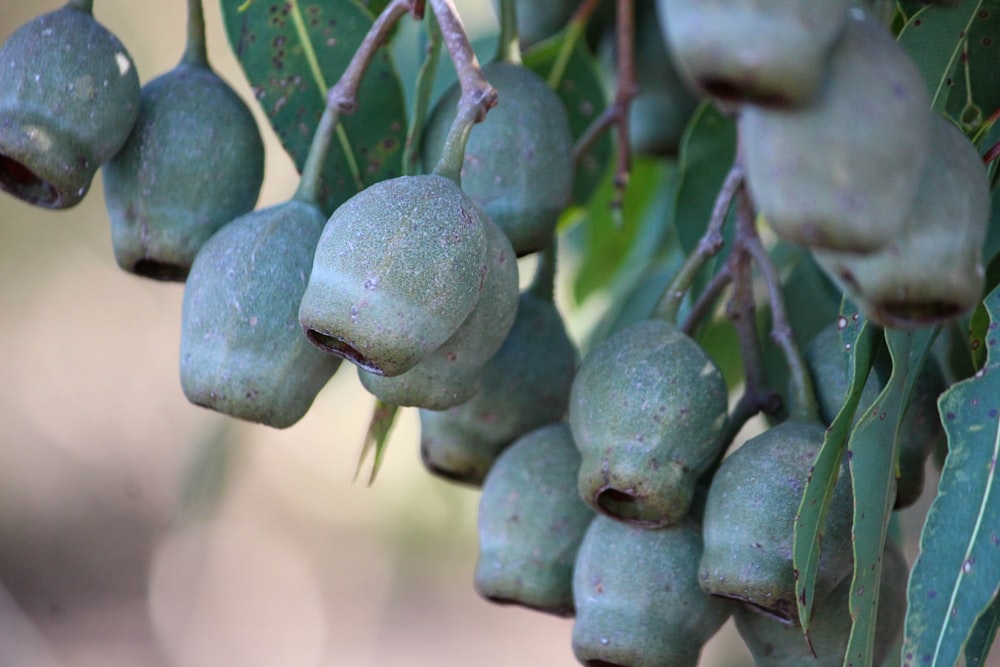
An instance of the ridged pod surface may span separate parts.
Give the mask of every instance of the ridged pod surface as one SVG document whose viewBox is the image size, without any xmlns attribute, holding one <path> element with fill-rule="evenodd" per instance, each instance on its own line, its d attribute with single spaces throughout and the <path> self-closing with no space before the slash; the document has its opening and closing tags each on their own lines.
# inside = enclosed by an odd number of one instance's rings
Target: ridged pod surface
<svg viewBox="0 0 1000 667">
<path fill-rule="evenodd" d="M 662 29 L 679 68 L 693 86 L 724 102 L 790 108 L 800 106 L 812 98 L 824 80 L 829 52 L 845 26 L 850 0 L 657 0 Z"/>
<path fill-rule="evenodd" d="M 359 378 L 366 389 L 384 402 L 394 405 L 419 407 L 434 410 L 448 409 L 470 399 L 479 387 L 483 367 L 502 345 L 516 318 L 518 302 L 518 270 L 516 257 L 509 241 L 503 233 L 486 215 L 482 218 L 489 240 L 487 273 L 483 281 L 481 296 L 473 310 L 451 338 L 408 371 L 392 377 L 381 376 L 359 369 Z"/>
<path fill-rule="evenodd" d="M 990 188 L 986 170 L 977 150 L 951 122 L 933 114 L 933 151 L 924 169 L 916 198 L 905 211 L 903 227 L 879 252 L 865 256 L 814 250 L 817 263 L 858 303 L 865 315 L 882 326 L 903 329 L 924 327 L 963 316 L 979 304 L 985 280 L 982 253 L 990 218 Z"/>
<path fill-rule="evenodd" d="M 0 48 L 0 155 L 0 188 L 32 205 L 61 210 L 77 204 L 88 191 L 97 169 L 114 155 L 126 141 L 140 110 L 140 85 L 135 66 L 124 45 L 95 19 L 91 13 L 68 6 L 37 17 L 18 28 Z"/>
<path fill-rule="evenodd" d="M 570 391 L 577 360 L 577 352 L 566 331 L 562 318 L 551 299 L 541 298 L 526 290 L 521 294 L 514 324 L 499 350 L 482 369 L 480 388 L 468 401 L 444 411 L 420 410 L 421 457 L 428 469 L 439 476 L 474 485 L 480 485 L 497 456 L 517 438 L 536 428 L 563 419 L 568 408 Z"/>
<path fill-rule="evenodd" d="M 688 514 L 697 478 L 714 460 L 723 448 L 722 436 L 727 417 L 727 387 L 719 369 L 696 342 L 672 324 L 661 320 L 647 320 L 621 330 L 587 354 L 573 381 L 570 405 L 570 426 L 583 458 L 579 474 L 580 496 L 598 511 L 641 526 L 657 527 L 680 522 Z"/>
<path fill-rule="evenodd" d="M 342 204 L 328 220 L 317 247 L 310 279 L 301 303 L 299 318 L 309 340 L 325 351 L 342 357 L 369 372 L 389 376 L 405 373 L 451 338 L 476 306 L 488 268 L 489 237 L 479 209 L 454 180 L 438 175 L 402 176 L 375 183 Z"/>
<path fill-rule="evenodd" d="M 948 388 L 936 357 L 928 356 L 920 370 L 911 393 L 906 411 L 899 427 L 899 471 L 894 509 L 902 509 L 916 502 L 923 490 L 926 462 L 930 455 L 945 439 L 945 433 L 937 409 L 937 398 Z M 834 419 L 847 397 L 847 372 L 842 361 L 837 325 L 833 324 L 820 331 L 805 347 L 804 356 L 814 384 L 822 418 L 828 426 Z M 859 404 L 856 419 L 860 419 L 863 411 L 874 403 L 888 379 L 892 361 L 886 356 L 878 355 L 866 381 Z"/>
<path fill-rule="evenodd" d="M 659 530 L 646 530 L 598 514 L 593 520 L 580 547 L 575 565 L 573 588 L 577 616 L 572 631 L 572 647 L 578 661 L 590 667 L 695 667 L 704 645 L 729 617 L 732 605 L 707 595 L 697 585 L 697 568 L 702 549 L 702 538 L 690 521 Z"/>
<path fill-rule="evenodd" d="M 486 120 L 474 126 L 468 139 L 461 174 L 461 184 L 464 191 L 483 208 L 508 236 L 518 256 L 541 250 L 550 243 L 559 216 L 570 200 L 574 170 L 572 162 L 573 139 L 563 103 L 542 78 L 524 66 L 503 62 L 493 62 L 483 67 L 483 74 L 499 93 L 499 104 L 489 112 Z M 429 171 L 437 163 L 456 112 L 461 90 L 456 83 L 436 104 L 425 129 L 422 152 L 424 167 Z"/>
<path fill-rule="evenodd" d="M 805 485 L 825 435 L 825 428 L 819 422 L 785 421 L 752 438 L 723 460 L 710 485 L 703 520 L 704 551 L 699 569 L 700 585 L 708 593 L 741 601 L 775 618 L 792 623 L 797 617 L 792 549 L 795 518 Z M 842 471 L 835 488 L 826 524 L 815 589 L 816 604 L 820 604 L 852 571 L 851 521 L 853 504 L 850 475 Z"/>
<path fill-rule="evenodd" d="M 844 34 L 833 49 L 828 76 L 815 97 L 804 107 L 784 110 L 747 106 L 741 113 L 739 123 L 747 182 L 756 205 L 780 238 L 810 247 L 861 253 L 874 252 L 898 237 L 916 196 L 932 145 L 930 98 L 920 71 L 887 29 L 860 9 L 854 8 Z"/>
<path fill-rule="evenodd" d="M 745 608 L 734 609 L 733 616 L 737 630 L 753 656 L 755 667 L 841 667 L 844 662 L 851 630 L 851 619 L 849 605 L 853 580 L 848 576 L 812 614 L 810 625 L 810 638 L 815 654 L 811 651 L 800 626 L 787 624 Z M 872 665 L 882 665 L 902 631 L 906 606 L 907 562 L 899 547 L 889 542 L 883 555 L 882 574 L 879 591 Z"/>
<path fill-rule="evenodd" d="M 142 86 L 140 112 L 133 130 L 123 147 L 102 169 L 105 200 L 111 221 L 112 245 L 117 262 L 124 270 L 155 279 L 184 281 L 198 250 L 218 228 L 254 208 L 264 176 L 264 145 L 251 111 L 233 89 L 206 65 L 183 63 Z"/>
<path fill-rule="evenodd" d="M 181 388 L 191 402 L 237 418 L 281 428 L 290 426 L 304 416 L 316 396 L 342 361 L 309 345 L 298 326 L 298 305 L 308 280 L 314 251 L 326 219 L 322 212 L 312 205 L 293 200 L 246 214 L 223 227 L 209 239 L 195 259 L 184 290 L 180 354 Z"/>
<path fill-rule="evenodd" d="M 474 574 L 475 588 L 480 595 L 494 602 L 516 604 L 560 616 L 573 616 L 573 570 L 577 552 L 594 513 L 579 497 L 576 488 L 576 472 L 580 458 L 567 425 L 559 421 L 527 433 L 504 451 L 486 476 L 479 505 L 478 522 L 479 553 Z"/>
</svg>

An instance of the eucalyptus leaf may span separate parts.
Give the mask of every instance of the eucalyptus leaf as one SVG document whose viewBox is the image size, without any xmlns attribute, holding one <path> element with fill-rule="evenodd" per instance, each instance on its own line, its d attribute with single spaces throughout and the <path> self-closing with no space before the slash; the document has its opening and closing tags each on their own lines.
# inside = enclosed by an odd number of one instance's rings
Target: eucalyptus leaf
<svg viewBox="0 0 1000 667">
<path fill-rule="evenodd" d="M 372 14 L 355 0 L 266 2 L 259 0 L 221 0 L 222 12 L 227 36 L 260 105 L 297 168 L 301 171 L 325 105 L 327 90 L 337 82 L 373 23 Z M 343 115 L 321 175 L 321 206 L 328 215 L 341 203 L 371 183 L 401 175 L 406 126 L 406 112 L 402 86 L 388 50 L 384 48 L 377 53 L 364 78 L 358 94 L 356 114 Z"/>
<path fill-rule="evenodd" d="M 957 662 L 977 621 L 996 598 L 1000 572 L 1000 484 L 996 483 L 995 467 L 1000 451 L 1000 359 L 997 354 L 997 330 L 1000 319 L 1000 291 L 998 287 L 985 300 L 991 323 L 985 341 L 988 352 L 986 365 L 973 377 L 954 384 L 939 400 L 938 404 L 947 435 L 949 451 L 942 472 L 937 495 L 929 510 L 920 539 L 920 553 L 912 569 L 908 595 L 908 609 L 904 633 L 903 660 L 906 667 L 950 667 Z"/>
</svg>

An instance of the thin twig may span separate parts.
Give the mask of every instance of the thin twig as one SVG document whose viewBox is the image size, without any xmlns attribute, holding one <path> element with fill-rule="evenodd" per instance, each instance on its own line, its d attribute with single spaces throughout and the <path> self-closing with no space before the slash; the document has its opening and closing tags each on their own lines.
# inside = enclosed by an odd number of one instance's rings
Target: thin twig
<svg viewBox="0 0 1000 667">
<path fill-rule="evenodd" d="M 733 281 L 733 276 L 726 265 L 722 270 L 715 274 L 710 282 L 699 295 L 698 299 L 689 312 L 682 329 L 688 336 L 693 336 L 699 325 L 706 319 L 725 288 Z"/>
<path fill-rule="evenodd" d="M 616 26 L 617 70 L 617 81 L 614 105 L 617 113 L 618 157 L 614 182 L 616 189 L 616 195 L 612 203 L 615 208 L 621 208 L 631 169 L 631 155 L 629 137 L 629 113 L 632 101 L 637 95 L 639 91 L 635 69 L 635 0 L 617 0 Z"/>
<path fill-rule="evenodd" d="M 496 90 L 491 86 L 484 76 L 460 18 L 452 0 L 429 0 L 441 28 L 444 43 L 454 64 L 462 91 L 462 97 L 469 99 L 481 112 L 474 122 L 479 122 L 484 119 L 489 109 L 496 105 L 498 98 Z"/>
<path fill-rule="evenodd" d="M 721 249 L 724 243 L 722 228 L 736 192 L 742 186 L 744 174 L 739 152 L 719 192 L 707 227 L 695 250 L 691 253 L 668 287 L 654 309 L 654 317 L 674 322 L 683 299 L 699 271 L 708 259 L 716 255 Z"/>
</svg>

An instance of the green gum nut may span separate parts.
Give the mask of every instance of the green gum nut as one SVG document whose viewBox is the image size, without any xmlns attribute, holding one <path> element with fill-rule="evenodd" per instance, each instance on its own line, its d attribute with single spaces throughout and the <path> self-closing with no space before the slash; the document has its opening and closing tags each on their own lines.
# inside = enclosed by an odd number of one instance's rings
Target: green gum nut
<svg viewBox="0 0 1000 667">
<path fill-rule="evenodd" d="M 552 301 L 527 291 L 521 294 L 514 324 L 499 350 L 482 369 L 479 389 L 468 401 L 444 411 L 420 410 L 422 461 L 430 471 L 442 477 L 474 485 L 480 485 L 497 456 L 518 437 L 538 427 L 561 420 L 567 412 L 571 385 L 577 361 L 577 352 L 567 333 L 561 316 Z"/>
<path fill-rule="evenodd" d="M 478 528 L 479 554 L 475 569 L 474 582 L 477 592 L 488 600 L 503 604 L 515 604 L 560 616 L 573 616 L 573 569 L 578 549 L 594 513 L 580 498 L 576 489 L 576 473 L 580 458 L 568 428 L 563 422 L 542 427 L 523 436 L 502 453 L 486 477 L 479 505 Z"/>
<path fill-rule="evenodd" d="M 488 271 L 484 279 L 481 296 L 473 310 L 451 338 L 408 371 L 392 377 L 381 376 L 359 369 L 359 377 L 364 387 L 382 401 L 393 405 L 419 407 L 434 410 L 444 410 L 460 404 L 472 397 L 479 387 L 482 368 L 501 346 L 515 320 L 518 303 L 518 266 L 511 244 L 503 232 L 485 215 L 483 221 L 489 238 Z"/>
<path fill-rule="evenodd" d="M 977 150 L 950 121 L 935 114 L 928 114 L 933 123 L 933 151 L 924 169 L 918 194 L 906 211 L 904 227 L 877 253 L 865 256 L 814 249 L 813 253 L 820 267 L 857 302 L 866 316 L 882 326 L 900 329 L 910 329 L 928 326 L 963 316 L 975 308 L 981 299 L 985 276 L 982 253 L 990 218 L 990 188 L 987 173 Z"/>
<path fill-rule="evenodd" d="M 801 627 L 793 624 L 787 624 L 745 608 L 738 608 L 732 611 L 736 627 L 752 656 L 756 667 L 841 667 L 844 663 L 852 626 L 849 604 L 852 590 L 852 577 L 847 577 L 822 604 L 816 606 L 811 617 L 809 636 L 815 655 L 806 640 Z M 902 631 L 906 606 L 907 562 L 899 547 L 888 543 L 882 561 L 882 577 L 880 581 L 872 665 L 882 665 Z"/>
<path fill-rule="evenodd" d="M 898 237 L 917 193 L 932 144 L 930 98 L 920 71 L 888 29 L 856 7 L 843 36 L 833 50 L 828 78 L 813 100 L 806 106 L 789 110 L 748 107 L 740 114 L 739 126 L 748 186 L 759 209 L 778 237 L 813 248 L 860 253 L 875 252 Z"/>
<path fill-rule="evenodd" d="M 509 238 L 518 257 L 540 250 L 550 243 L 559 216 L 570 200 L 574 170 L 572 160 L 573 140 L 566 112 L 560 99 L 542 78 L 524 66 L 503 62 L 494 62 L 483 67 L 483 74 L 499 93 L 499 102 L 483 122 L 473 126 L 467 144 L 461 174 L 461 184 L 464 191 L 484 209 Z M 422 157 L 425 169 L 430 171 L 438 161 L 456 113 L 461 88 L 456 84 L 436 104 L 425 129 Z"/>
<path fill-rule="evenodd" d="M 590 667 L 694 667 L 704 645 L 729 617 L 732 605 L 705 594 L 697 584 L 697 569 L 703 542 L 696 528 L 689 522 L 657 530 L 647 530 L 598 515 L 593 520 L 578 551 L 573 581 L 576 618 L 572 632 L 573 651 L 579 662 Z"/>
<path fill-rule="evenodd" d="M 411 369 L 451 338 L 476 306 L 488 268 L 489 235 L 480 211 L 454 180 L 438 175 L 402 176 L 375 183 L 342 204 L 329 219 L 318 244 L 309 283 L 300 305 L 299 319 L 309 341 L 326 352 L 346 359 L 367 372 L 388 376 L 399 375 Z"/>
<path fill-rule="evenodd" d="M 792 552 L 794 522 L 809 474 L 824 439 L 825 429 L 819 422 L 785 421 L 750 439 L 722 462 L 710 485 L 703 520 L 704 551 L 699 570 L 700 584 L 707 593 L 736 600 L 787 623 L 796 622 L 797 610 Z M 844 470 L 837 481 L 826 524 L 815 589 L 815 604 L 819 604 L 852 572 L 851 518 L 853 514 L 850 475 Z"/>
<path fill-rule="evenodd" d="M 849 0 L 657 0 L 661 27 L 678 67 L 693 87 L 725 103 L 749 103 L 759 106 L 789 108 L 801 106 L 813 97 L 825 78 L 830 50 L 842 32 L 847 19 Z"/>
<path fill-rule="evenodd" d="M 140 87 L 135 65 L 123 44 L 88 12 L 69 6 L 37 17 L 18 28 L 0 48 L 0 169 L 0 188 L 28 203 L 50 209 L 64 209 L 76 204 L 86 195 L 97 169 L 114 155 L 125 142 L 140 110 Z"/>
<path fill-rule="evenodd" d="M 569 418 L 575 440 L 583 458 L 578 480 L 581 497 L 597 511 L 644 527 L 656 527 L 677 523 L 688 514 L 698 476 L 711 465 L 724 448 L 723 432 L 727 417 L 727 387 L 719 369 L 697 343 L 671 324 L 660 320 L 647 320 L 621 330 L 592 351 L 584 360 L 572 385 Z"/>
<path fill-rule="evenodd" d="M 923 491 L 926 462 L 932 452 L 945 441 L 945 434 L 937 408 L 937 400 L 947 387 L 940 365 L 933 356 L 928 356 L 918 374 L 898 431 L 899 449 L 899 466 L 894 509 L 902 509 L 915 503 Z M 811 375 L 820 406 L 821 418 L 828 426 L 839 412 L 847 397 L 847 373 L 841 352 L 837 324 L 832 324 L 819 332 L 806 346 L 804 352 L 806 363 Z M 863 411 L 874 403 L 888 379 L 891 369 L 891 359 L 884 355 L 878 355 L 867 379 L 859 402 L 856 420 L 861 418 Z"/>
<path fill-rule="evenodd" d="M 517 25 L 519 41 L 523 48 L 527 48 L 552 36 L 563 28 L 570 19 L 577 8 L 579 3 L 575 0 L 548 0 L 542 3 L 535 0 L 516 0 Z M 493 6 L 499 16 L 500 10 L 500 0 L 493 0 Z"/>
<path fill-rule="evenodd" d="M 255 120 L 247 106 L 230 86 L 206 65 L 183 63 L 143 86 L 138 121 L 123 148 L 102 168 L 105 200 L 111 220 L 112 243 L 116 261 L 124 270 L 153 279 L 183 281 L 200 247 L 218 228 L 254 208 L 264 176 L 264 147 Z"/>
<path fill-rule="evenodd" d="M 237 418 L 280 428 L 288 427 L 305 415 L 315 397 L 337 369 L 341 360 L 317 349 L 306 341 L 298 324 L 298 305 L 308 280 L 315 247 L 325 223 L 325 216 L 313 205 L 294 200 L 244 215 L 226 225 L 210 238 L 195 259 L 184 290 L 180 354 L 181 387 L 190 402 Z"/>
</svg>

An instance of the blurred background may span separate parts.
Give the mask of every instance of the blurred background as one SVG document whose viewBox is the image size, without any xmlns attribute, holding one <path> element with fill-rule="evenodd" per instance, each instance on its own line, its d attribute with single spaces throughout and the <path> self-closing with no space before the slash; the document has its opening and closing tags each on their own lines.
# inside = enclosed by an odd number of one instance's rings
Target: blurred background
<svg viewBox="0 0 1000 667">
<path fill-rule="evenodd" d="M 575 665 L 570 646 L 571 621 L 481 601 L 472 588 L 477 492 L 430 477 L 419 462 L 416 412 L 404 409 L 393 433 L 386 462 L 373 488 L 352 480 L 373 400 L 363 391 L 352 368 L 344 366 L 300 423 L 283 431 L 239 423 L 187 403 L 180 389 L 177 366 L 182 286 L 142 280 L 120 271 L 114 262 L 99 175 L 88 197 L 77 208 L 55 213 L 27 206 L 5 195 L 0 202 L 0 667 L 279 665 L 294 667 Z M 187 3 L 97 0 L 94 14 L 127 44 L 144 82 L 176 65 L 183 47 Z M 255 105 L 267 142 L 267 175 L 259 205 L 274 204 L 292 195 L 298 177 Z M 251 92 L 225 41 L 218 2 L 205 2 L 210 58 L 215 68 L 249 101 Z M 703 652 L 702 666 L 745 667 L 753 664 L 729 623 Z M 61 3 L 1 1 L 0 39 L 35 14 L 57 8 Z M 495 29 L 491 5 L 486 0 L 456 1 L 472 35 Z M 582 335 L 588 315 L 563 304 L 572 332 Z M 912 509 L 911 539 L 926 506 Z"/>
</svg>

